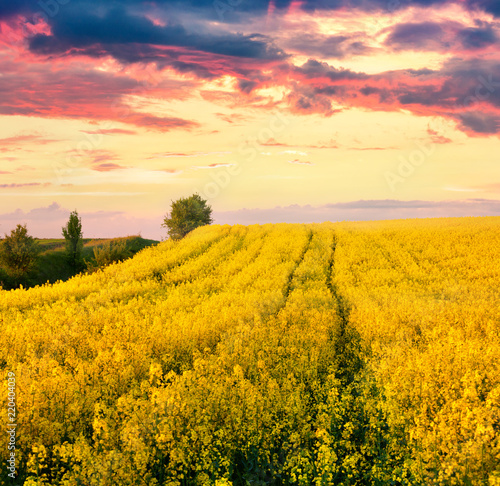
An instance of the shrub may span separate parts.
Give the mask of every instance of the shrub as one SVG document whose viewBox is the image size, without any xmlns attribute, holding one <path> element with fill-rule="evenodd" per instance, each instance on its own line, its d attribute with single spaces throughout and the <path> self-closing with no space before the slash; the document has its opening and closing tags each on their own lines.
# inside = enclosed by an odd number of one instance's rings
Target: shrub
<svg viewBox="0 0 500 486">
<path fill-rule="evenodd" d="M 105 242 L 102 246 L 94 248 L 94 262 L 87 262 L 87 267 L 91 270 L 98 268 L 104 267 L 113 263 L 116 262 L 122 261 L 132 256 L 132 252 L 127 247 L 127 243 L 125 239 L 121 240 L 110 240 Z"/>
</svg>

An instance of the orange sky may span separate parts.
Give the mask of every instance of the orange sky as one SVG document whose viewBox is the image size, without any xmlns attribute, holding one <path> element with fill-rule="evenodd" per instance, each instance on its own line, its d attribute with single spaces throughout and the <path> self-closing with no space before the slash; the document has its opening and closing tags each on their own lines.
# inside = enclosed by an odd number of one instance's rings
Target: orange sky
<svg viewBox="0 0 500 486">
<path fill-rule="evenodd" d="M 221 12 L 201 2 L 188 8 L 176 3 L 137 10 L 141 2 L 125 2 L 119 10 L 81 10 L 93 0 L 47 6 L 47 14 L 37 16 L 41 8 L 28 0 L 19 3 L 19 9 L 0 7 L 0 233 L 8 232 L 18 223 L 27 223 L 31 235 L 58 238 L 70 211 L 76 208 L 82 217 L 85 237 L 114 236 L 138 233 L 158 239 L 166 235 L 160 224 L 172 200 L 197 192 L 211 202 L 218 223 L 253 223 L 500 214 L 498 145 L 500 96 L 499 25 L 495 8 L 477 10 L 462 3 L 436 1 L 433 7 L 404 6 L 387 12 L 374 1 L 370 11 L 311 7 L 307 2 L 266 2 L 261 9 L 235 6 Z"/>
</svg>

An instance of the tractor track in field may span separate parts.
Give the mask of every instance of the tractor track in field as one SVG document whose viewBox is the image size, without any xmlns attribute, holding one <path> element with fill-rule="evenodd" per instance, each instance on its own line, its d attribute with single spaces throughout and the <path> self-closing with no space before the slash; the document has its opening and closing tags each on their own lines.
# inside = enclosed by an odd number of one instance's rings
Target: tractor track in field
<svg viewBox="0 0 500 486">
<path fill-rule="evenodd" d="M 308 234 L 306 243 L 299 257 L 295 263 L 294 267 L 288 276 L 287 281 L 284 287 L 283 294 L 283 300 L 274 313 L 274 317 L 277 317 L 279 313 L 286 305 L 290 294 L 292 290 L 292 282 L 296 272 L 298 268 L 303 261 L 306 254 L 310 247 L 313 236 L 313 230 L 308 230 Z"/>
<path fill-rule="evenodd" d="M 351 305 L 348 301 L 341 293 L 337 285 L 334 281 L 335 273 L 335 259 L 337 244 L 337 238 L 334 233 L 332 245 L 332 250 L 327 281 L 327 286 L 331 294 L 336 306 L 337 325 L 333 326 L 329 331 L 329 338 L 333 343 L 334 351 L 337 367 L 336 376 L 346 385 L 352 383 L 363 368 L 363 362 L 361 356 L 361 340 L 358 332 L 352 325 L 350 321 Z"/>
<path fill-rule="evenodd" d="M 335 259 L 337 243 L 337 238 L 335 233 L 333 237 L 332 249 L 327 280 L 327 286 L 333 298 L 336 303 L 338 311 L 337 312 L 339 317 L 341 321 L 342 327 L 346 327 L 349 323 L 349 317 L 351 308 L 349 304 L 345 298 L 340 292 L 336 283 L 334 283 L 335 271 Z"/>
<path fill-rule="evenodd" d="M 162 276 L 167 273 L 188 263 L 192 260 L 198 258 L 210 250 L 210 248 L 219 243 L 225 239 L 231 236 L 228 232 L 228 234 L 219 236 L 207 242 L 201 248 L 196 248 L 191 251 L 187 254 L 181 258 L 166 266 L 166 268 L 161 270 L 155 270 L 151 272 L 150 277 L 160 282 L 162 281 Z"/>
</svg>

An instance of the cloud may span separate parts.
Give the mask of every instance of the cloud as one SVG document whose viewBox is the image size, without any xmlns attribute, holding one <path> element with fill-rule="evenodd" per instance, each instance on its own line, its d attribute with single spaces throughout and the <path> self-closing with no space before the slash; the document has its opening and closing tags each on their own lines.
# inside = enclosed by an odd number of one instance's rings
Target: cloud
<svg viewBox="0 0 500 486">
<path fill-rule="evenodd" d="M 227 163 L 214 163 L 207 166 L 194 166 L 190 168 L 194 170 L 203 169 L 214 169 L 224 167 L 231 167 L 235 164 Z"/>
<path fill-rule="evenodd" d="M 210 32 L 188 31 L 183 25 L 170 23 L 164 25 L 157 25 L 148 18 L 121 7 L 112 6 L 106 9 L 103 4 L 100 10 L 106 13 L 99 15 L 92 10 L 77 9 L 67 9 L 63 14 L 50 19 L 52 35 L 38 34 L 30 38 L 30 50 L 35 53 L 46 55 L 64 53 L 76 48 L 81 53 L 101 56 L 109 54 L 122 61 L 137 62 L 129 53 L 127 60 L 123 50 L 120 56 L 120 46 L 128 46 L 130 54 L 136 46 L 140 49 L 141 45 L 181 47 L 213 54 L 246 58 L 273 60 L 286 57 L 284 52 L 273 44 L 271 40 L 265 36 L 257 33 L 253 34 L 215 33 Z"/>
<path fill-rule="evenodd" d="M 440 217 L 493 216 L 500 215 L 500 200 L 478 199 L 465 199 L 467 200 L 433 201 L 363 200 L 340 203 L 335 203 L 318 206 L 304 205 L 306 206 L 294 205 L 264 209 L 242 209 L 234 211 L 214 212 L 214 219 L 217 224 L 260 224 L 285 222 L 290 223 L 317 223 L 329 221 L 358 221 Z"/>
<path fill-rule="evenodd" d="M 170 174 L 176 174 L 184 172 L 182 171 L 177 169 L 167 168 L 165 169 L 156 169 L 156 171 L 160 172 L 164 172 Z"/>
<path fill-rule="evenodd" d="M 385 42 L 386 46 L 395 50 L 417 50 L 422 51 L 453 52 L 460 54 L 464 51 L 474 51 L 492 46 L 498 43 L 499 39 L 492 24 L 482 23 L 476 27 L 468 27 L 456 21 L 446 20 L 435 21 L 418 22 L 396 24 L 391 28 Z"/>
<path fill-rule="evenodd" d="M 385 0 L 368 0 L 353 2 L 349 0 L 302 0 L 298 2 L 294 0 L 255 0 L 251 2 L 222 2 L 216 3 L 212 0 L 164 0 L 156 3 L 152 6 L 142 0 L 128 0 L 121 5 L 126 5 L 135 11 L 144 12 L 148 7 L 157 14 L 159 9 L 152 10 L 153 7 L 160 6 L 164 13 L 178 17 L 180 12 L 190 12 L 193 17 L 228 22 L 233 22 L 252 15 L 284 14 L 295 15 L 300 15 L 300 9 L 307 12 L 344 10 L 348 8 L 354 8 L 358 11 L 372 13 L 381 12 L 392 13 L 415 6 L 426 7 L 435 7 L 459 3 L 457 0 L 414 0 L 410 2 L 399 2 L 389 3 Z M 3 2 L 0 7 L 0 18 L 4 18 L 21 13 L 27 14 L 44 11 L 52 17 L 58 16 L 72 9 L 77 12 L 88 10 L 96 10 L 102 3 L 97 0 L 73 0 L 69 5 L 36 0 L 17 0 L 10 2 Z M 500 17 L 500 7 L 497 0 L 465 0 L 461 2 L 470 10 L 482 10 Z"/>
<path fill-rule="evenodd" d="M 444 39 L 445 31 L 439 23 L 427 21 L 418 23 L 407 23 L 397 24 L 390 33 L 385 42 L 386 46 L 390 46 L 397 50 L 399 49 L 432 50 L 444 48 Z"/>
<path fill-rule="evenodd" d="M 263 146 L 278 147 L 288 147 L 292 148 L 296 147 L 301 148 L 326 149 L 335 149 L 340 147 L 333 139 L 327 142 L 321 142 L 317 144 L 290 144 L 277 141 L 275 138 L 270 138 L 267 142 L 259 143 Z M 300 153 L 295 151 L 285 151 L 279 153 Z M 307 153 L 303 152 L 301 154 L 307 155 Z"/>
<path fill-rule="evenodd" d="M 116 170 L 121 170 L 129 168 L 124 166 L 123 166 L 113 163 L 99 163 L 101 164 L 93 165 L 91 168 L 92 170 L 100 172 L 108 172 Z"/>
<path fill-rule="evenodd" d="M 328 117 L 348 107 L 357 107 L 374 111 L 398 111 L 404 109 L 418 116 L 440 116 L 458 122 L 458 128 L 467 133 L 483 136 L 498 132 L 497 113 L 500 109 L 500 62 L 490 59 L 465 59 L 453 58 L 444 62 L 440 70 L 407 70 L 389 71 L 371 75 L 333 68 L 326 63 L 309 60 L 304 65 L 290 69 L 287 74 L 289 79 L 292 73 L 303 79 L 299 82 L 290 80 L 290 91 L 286 98 L 292 112 L 300 114 L 309 114 L 318 113 Z M 334 104 L 341 104 L 342 108 L 338 109 L 334 108 Z M 470 109 L 477 106 L 476 110 Z"/>
<path fill-rule="evenodd" d="M 216 113 L 215 115 L 222 120 L 230 124 L 232 124 L 244 122 L 248 120 L 248 117 L 245 116 L 237 113 L 226 114 L 222 113 Z"/>
<path fill-rule="evenodd" d="M 43 183 L 34 182 L 30 183 L 16 183 L 4 184 L 0 184 L 0 188 L 4 188 L 2 189 L 9 188 L 14 188 L 35 187 L 47 187 L 51 185 L 50 183 Z"/>
<path fill-rule="evenodd" d="M 432 143 L 437 144 L 444 144 L 453 143 L 453 141 L 447 137 L 441 135 L 436 131 L 428 127 L 427 132 L 429 135 L 432 142 Z"/>
<path fill-rule="evenodd" d="M 370 77 L 367 74 L 354 72 L 348 69 L 336 68 L 325 62 L 320 62 L 314 59 L 310 59 L 299 67 L 295 67 L 294 70 L 297 74 L 304 76 L 306 78 L 324 78 L 334 82 L 338 81 L 355 80 L 364 80 Z M 330 93 L 333 94 L 334 90 Z"/>
<path fill-rule="evenodd" d="M 0 138 L 0 150 L 3 150 L 4 148 L 17 147 L 20 145 L 27 144 L 35 143 L 38 145 L 46 145 L 52 143 L 59 142 L 59 140 L 47 138 L 38 133 L 27 133 L 5 138 Z"/>
<path fill-rule="evenodd" d="M 175 112 L 162 114 L 139 111 L 129 104 L 134 97 L 184 101 L 197 96 L 221 106 L 267 110 L 276 106 L 295 114 L 331 116 L 354 107 L 374 111 L 408 111 L 417 116 L 440 116 L 456 122 L 459 129 L 468 134 L 488 136 L 499 131 L 495 120 L 500 108 L 500 61 L 496 61 L 497 24 L 481 20 L 465 25 L 465 20 L 444 20 L 442 16 L 431 21 L 398 23 L 398 16 L 393 16 L 394 25 L 375 35 L 353 29 L 328 35 L 312 22 L 303 25 L 308 29 L 296 36 L 300 9 L 309 13 L 320 10 L 322 16 L 353 4 L 346 0 L 293 2 L 286 0 L 276 2 L 273 16 L 287 17 L 297 23 L 290 34 L 264 30 L 265 34 L 254 32 L 262 15 L 268 15 L 269 2 L 261 0 L 238 6 L 236 16 L 251 12 L 242 23 L 206 22 L 215 11 L 212 1 L 183 2 L 169 1 L 139 3 L 135 0 L 103 4 L 90 0 L 73 0 L 66 5 L 59 5 L 59 14 L 48 17 L 46 28 L 29 39 L 31 52 L 18 51 L 22 63 L 0 57 L 0 114 L 100 121 L 111 120 L 150 131 L 193 130 L 201 128 L 199 122 L 178 117 Z M 343 68 L 336 62 L 324 62 L 325 58 L 346 59 L 375 52 L 369 50 L 380 41 L 396 49 L 437 50 L 448 55 L 439 67 L 395 70 L 371 74 Z M 388 9 L 386 0 L 355 2 L 357 9 L 373 14 Z M 33 0 L 0 11 L 9 16 L 28 10 L 40 11 L 40 3 Z M 495 4 L 485 0 L 466 0 L 466 6 L 479 18 L 478 9 L 495 10 Z M 86 130 L 86 135 L 133 135 L 136 130 L 112 128 L 106 131 Z M 413 0 L 411 6 L 426 8 L 447 3 L 439 0 Z M 244 115 L 214 114 L 226 123 L 245 122 Z M 483 59 L 473 57 L 478 50 L 491 48 Z M 292 60 L 284 49 L 290 49 L 301 56 Z M 152 79 L 138 72 L 152 68 Z M 410 7 L 406 2 L 400 2 L 399 11 Z M 437 144 L 445 142 L 434 135 Z M 269 95 L 267 89 L 281 93 Z"/>
<path fill-rule="evenodd" d="M 348 35 L 326 35 L 318 33 L 304 33 L 300 36 L 291 36 L 282 41 L 289 51 L 309 56 L 318 56 L 325 59 L 343 59 L 347 57 L 351 58 L 355 56 L 369 55 L 374 49 L 365 44 L 365 35 L 356 33 Z"/>
<path fill-rule="evenodd" d="M 294 159 L 296 160 L 291 160 L 287 162 L 291 164 L 308 165 L 315 165 L 311 162 L 307 161 L 302 161 L 298 159 Z"/>
<path fill-rule="evenodd" d="M 102 129 L 90 131 L 91 130 L 82 130 L 82 133 L 86 133 L 90 135 L 136 135 L 137 133 L 136 131 L 124 129 L 115 128 L 113 129 Z"/>
<path fill-rule="evenodd" d="M 119 159 L 118 158 L 117 154 L 113 152 L 105 150 L 94 150 L 87 153 L 88 157 L 92 159 L 92 164 L 98 164 L 102 162 L 107 162 L 115 160 Z"/>
<path fill-rule="evenodd" d="M 263 141 L 260 145 L 264 146 L 268 146 L 287 147 L 292 147 L 296 145 L 291 145 L 284 143 L 276 141 L 276 139 L 274 138 L 270 138 L 268 141 L 264 142 Z"/>
<path fill-rule="evenodd" d="M 500 114 L 491 114 L 479 112 L 468 112 L 456 115 L 456 117 L 459 121 L 462 130 L 469 133 L 469 135 L 492 135 L 498 133 L 500 126 Z"/>
<path fill-rule="evenodd" d="M 123 118 L 122 121 L 148 130 L 162 132 L 170 131 L 176 129 L 183 129 L 190 130 L 199 127 L 199 123 L 189 120 L 182 119 L 177 117 L 160 117 L 153 115 L 145 115 L 137 113 L 133 113 Z"/>
<path fill-rule="evenodd" d="M 233 153 L 228 151 L 222 151 L 220 152 L 190 152 L 192 153 L 186 152 L 171 152 L 157 153 L 147 158 L 149 159 L 166 158 L 187 158 L 211 156 L 215 155 L 220 156 Z"/>
<path fill-rule="evenodd" d="M 332 139 L 330 141 L 326 142 L 320 142 L 317 144 L 311 145 L 307 145 L 305 146 L 309 148 L 324 149 L 336 149 L 340 148 L 340 147 L 337 142 Z"/>
<path fill-rule="evenodd" d="M 152 131 L 165 132 L 177 129 L 191 130 L 200 126 L 197 122 L 173 116 L 158 116 L 134 111 L 126 102 L 128 96 L 159 92 L 170 99 L 183 99 L 187 96 L 185 90 L 193 86 L 189 80 L 183 83 L 171 80 L 163 80 L 153 88 L 146 88 L 142 82 L 127 76 L 96 70 L 79 68 L 72 65 L 65 65 L 53 67 L 49 64 L 25 63 L 21 65 L 3 60 L 0 64 L 2 74 L 0 78 L 0 93 L 4 94 L 0 99 L 0 115 L 10 115 L 33 116 L 48 118 L 81 119 L 98 121 L 111 120 L 136 126 Z M 36 134 L 23 134 L 5 139 L 2 145 L 12 146 L 23 143 L 48 143 L 57 141 L 45 138 Z"/>
<path fill-rule="evenodd" d="M 473 28 L 466 28 L 458 32 L 458 37 L 464 48 L 473 50 L 477 49 L 481 49 L 498 43 L 498 37 L 491 25 L 485 27 Z"/>
</svg>

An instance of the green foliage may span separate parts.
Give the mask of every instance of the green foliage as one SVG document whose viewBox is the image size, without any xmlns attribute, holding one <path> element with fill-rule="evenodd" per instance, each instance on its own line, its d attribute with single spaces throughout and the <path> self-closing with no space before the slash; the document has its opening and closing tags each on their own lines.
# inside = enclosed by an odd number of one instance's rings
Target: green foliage
<svg viewBox="0 0 500 486">
<path fill-rule="evenodd" d="M 7 272 L 0 261 L 0 288 L 7 290 L 13 289 L 17 287 L 21 284 L 26 288 L 52 283 L 59 281 L 65 281 L 73 277 L 82 271 L 82 268 L 75 269 L 70 263 L 67 257 L 66 248 L 66 241 L 62 238 L 58 239 L 36 239 L 40 252 L 38 256 L 36 264 L 31 271 L 26 274 L 21 278 L 16 278 Z M 126 257 L 135 255 L 138 252 L 147 247 L 158 244 L 156 240 L 147 240 L 138 235 L 123 238 L 115 239 L 112 241 L 124 241 L 126 245 L 127 251 Z M 97 268 L 94 258 L 94 248 L 101 247 L 106 240 L 83 239 L 82 260 L 87 267 L 93 269 Z"/>
<path fill-rule="evenodd" d="M 168 232 L 171 239 L 175 240 L 179 240 L 198 227 L 211 224 L 213 221 L 211 216 L 212 212 L 212 208 L 207 205 L 207 201 L 201 198 L 197 193 L 187 198 L 182 198 L 172 203 L 171 212 L 165 218 L 162 226 L 168 228 Z"/>
<path fill-rule="evenodd" d="M 104 267 L 115 262 L 122 261 L 132 256 L 132 251 L 127 246 L 127 242 L 124 238 L 119 240 L 111 240 L 107 241 L 100 247 L 96 246 L 94 249 L 94 261 L 86 263 L 89 270 Z"/>
<path fill-rule="evenodd" d="M 0 260 L 9 276 L 13 277 L 15 281 L 19 280 L 35 267 L 39 252 L 39 246 L 33 237 L 29 236 L 26 225 L 22 225 L 18 224 L 16 229 L 12 230 L 11 235 L 6 235 L 1 245 Z"/>
<path fill-rule="evenodd" d="M 83 244 L 83 240 L 81 218 L 80 219 L 76 210 L 71 213 L 68 221 L 65 227 L 62 228 L 62 232 L 66 242 L 66 252 L 69 264 L 76 270 L 82 270 L 84 265 L 82 256 Z"/>
</svg>

